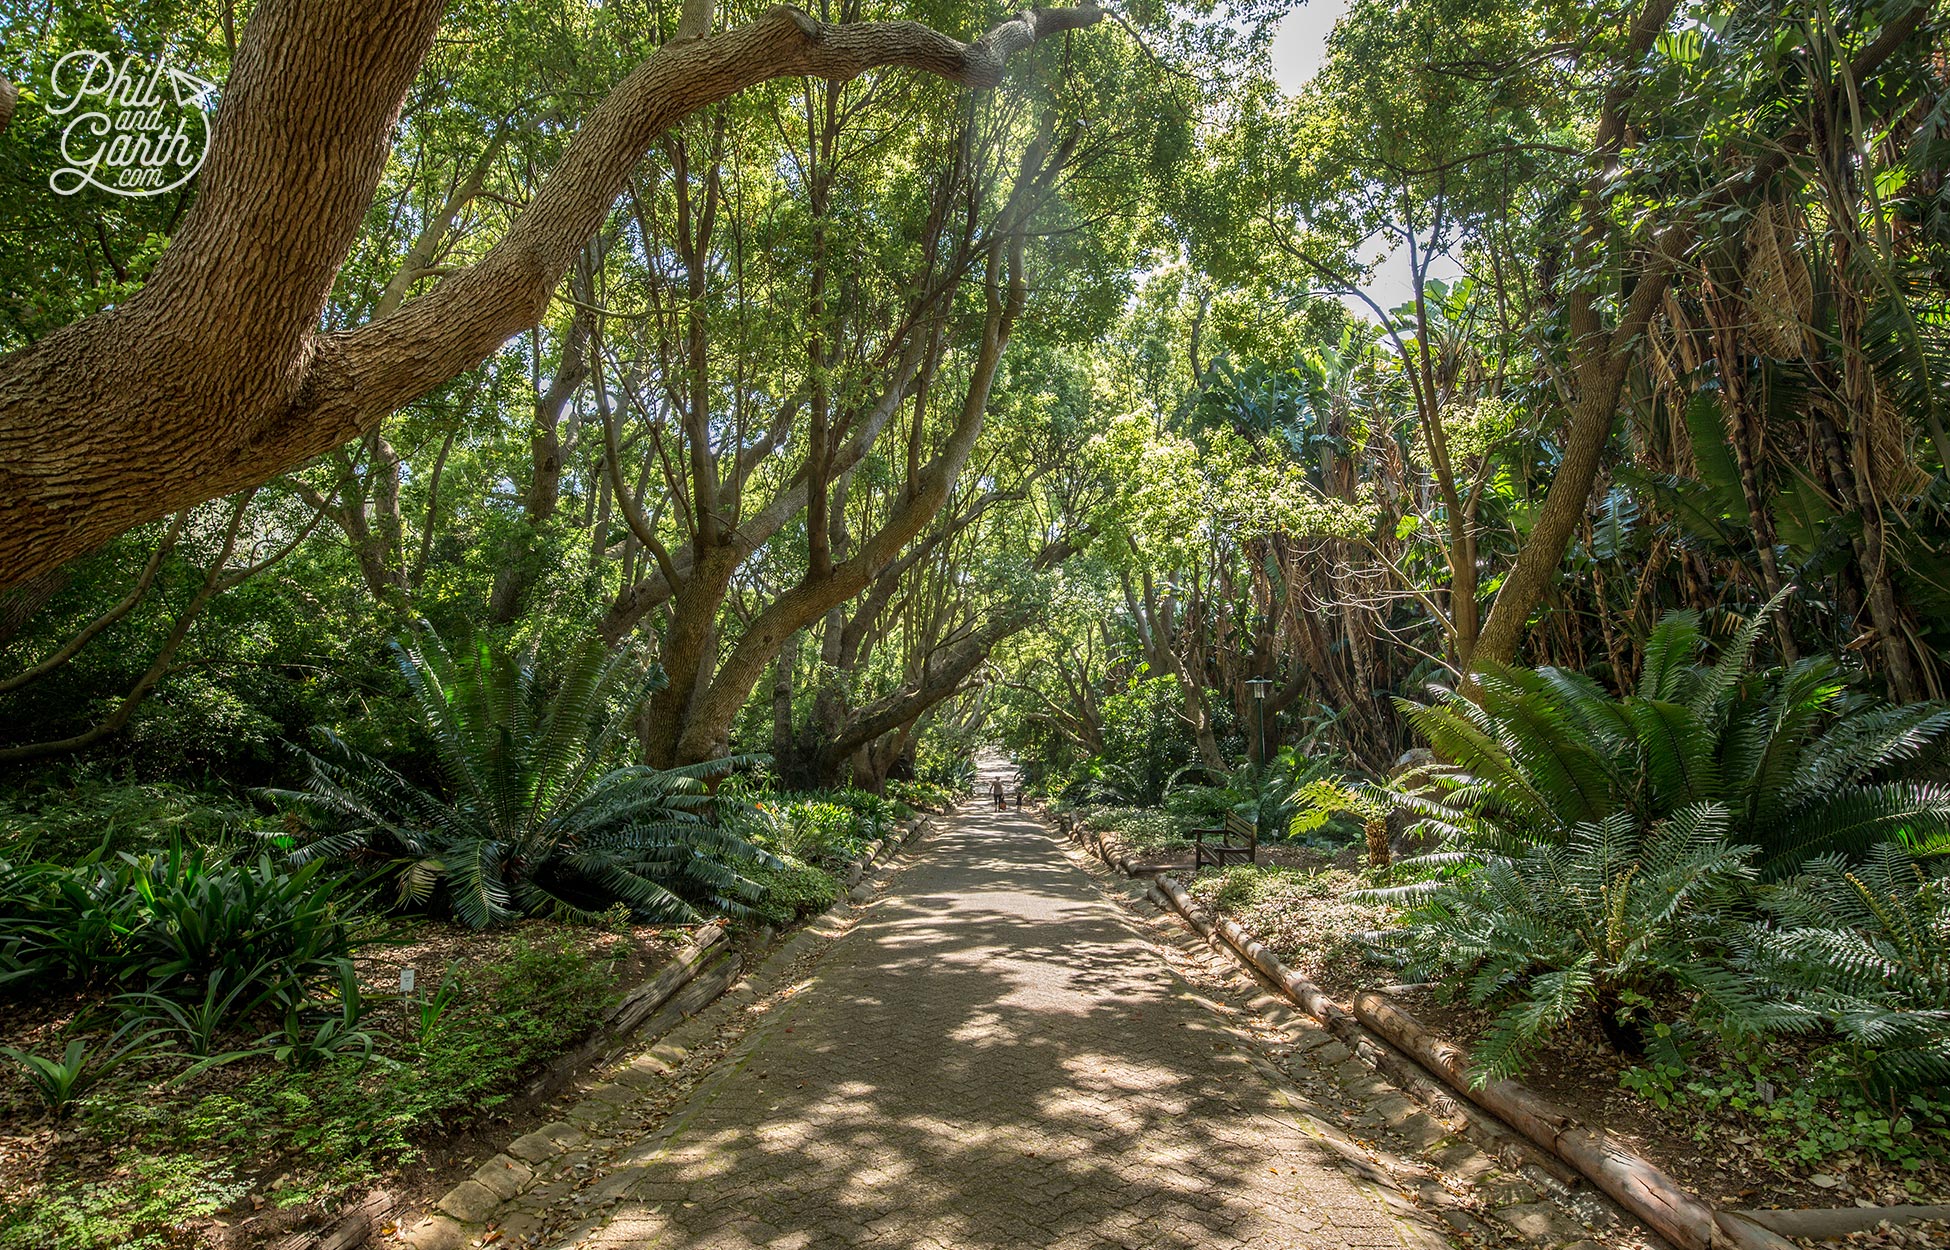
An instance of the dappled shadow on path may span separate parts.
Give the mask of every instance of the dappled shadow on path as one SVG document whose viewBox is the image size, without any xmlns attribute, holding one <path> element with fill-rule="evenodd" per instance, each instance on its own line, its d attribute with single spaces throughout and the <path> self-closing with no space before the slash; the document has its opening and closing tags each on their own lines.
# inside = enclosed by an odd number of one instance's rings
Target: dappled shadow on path
<svg viewBox="0 0 1950 1250">
<path fill-rule="evenodd" d="M 667 1247 L 892 1246 L 1396 1247 L 1404 1244 L 1397 1224 L 1371 1193 L 1338 1168 L 1328 1147 L 1298 1128 L 1213 1015 L 1182 992 L 1155 954 L 1033 821 L 979 810 L 957 817 L 864 920 L 822 959 L 814 980 L 773 1013 L 673 1121 L 669 1137 L 646 1142 L 633 1162 L 640 1170 L 598 1244 Z"/>
</svg>

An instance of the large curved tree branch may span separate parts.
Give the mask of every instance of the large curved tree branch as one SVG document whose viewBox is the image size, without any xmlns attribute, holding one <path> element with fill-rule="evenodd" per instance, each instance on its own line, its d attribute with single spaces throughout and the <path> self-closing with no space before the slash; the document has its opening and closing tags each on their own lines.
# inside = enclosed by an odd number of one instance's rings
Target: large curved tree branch
<svg viewBox="0 0 1950 1250">
<path fill-rule="evenodd" d="M 437 30 L 444 0 L 264 0 L 245 30 L 194 210 L 141 293 L 0 360 L 0 588 L 20 582 L 137 524 L 261 482 L 364 431 L 392 411 L 481 362 L 509 337 L 535 323 L 582 243 L 594 233 L 654 138 L 690 114 L 768 79 L 798 74 L 842 81 L 880 67 L 911 67 L 975 89 L 996 85 L 1010 56 L 1042 39 L 1101 21 L 1098 7 L 1025 10 L 969 44 L 910 21 L 829 25 L 782 5 L 726 33 L 671 43 L 637 66 L 586 119 L 562 160 L 504 236 L 481 260 L 385 319 L 350 331 L 319 334 L 318 319 L 385 165 L 393 122 Z"/>
</svg>

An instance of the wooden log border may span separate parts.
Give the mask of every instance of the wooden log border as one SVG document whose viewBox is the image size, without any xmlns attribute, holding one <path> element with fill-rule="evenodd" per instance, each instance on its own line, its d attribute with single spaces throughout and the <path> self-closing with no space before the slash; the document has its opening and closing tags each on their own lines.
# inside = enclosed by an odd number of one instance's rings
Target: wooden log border
<svg viewBox="0 0 1950 1250">
<path fill-rule="evenodd" d="M 1474 1117 L 1474 1123 L 1494 1131 L 1503 1126 L 1588 1181 L 1681 1250 L 1796 1250 L 1787 1236 L 1822 1237 L 1870 1228 L 1885 1220 L 1894 1223 L 1950 1218 L 1950 1206 L 1732 1211 L 1715 1209 L 1657 1166 L 1621 1146 L 1601 1130 L 1588 1128 L 1522 1083 L 1505 1080 L 1477 1089 L 1470 1084 L 1468 1049 L 1435 1035 L 1392 1000 L 1370 990 L 1356 994 L 1352 1015 L 1231 919 L 1206 913 L 1171 875 L 1159 871 L 1153 878 L 1153 892 L 1202 935 L 1223 945 L 1382 1073 L 1442 1113 L 1460 1112 L 1456 1094 L 1494 1118 Z M 1068 839 L 1128 877 L 1140 874 L 1128 857 L 1110 853 L 1099 832 L 1074 819 Z"/>
</svg>

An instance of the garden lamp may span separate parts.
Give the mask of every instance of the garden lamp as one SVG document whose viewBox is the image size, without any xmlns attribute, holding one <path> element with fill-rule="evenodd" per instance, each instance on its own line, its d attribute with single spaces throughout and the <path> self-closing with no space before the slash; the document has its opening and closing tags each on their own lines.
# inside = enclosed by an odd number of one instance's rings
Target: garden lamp
<svg viewBox="0 0 1950 1250">
<path fill-rule="evenodd" d="M 1263 766 L 1266 762 L 1265 748 L 1266 744 L 1264 716 L 1265 702 L 1268 692 L 1274 683 L 1271 679 L 1256 676 L 1245 683 L 1250 689 L 1257 708 L 1258 736 L 1259 747 L 1258 756 L 1259 763 Z"/>
</svg>

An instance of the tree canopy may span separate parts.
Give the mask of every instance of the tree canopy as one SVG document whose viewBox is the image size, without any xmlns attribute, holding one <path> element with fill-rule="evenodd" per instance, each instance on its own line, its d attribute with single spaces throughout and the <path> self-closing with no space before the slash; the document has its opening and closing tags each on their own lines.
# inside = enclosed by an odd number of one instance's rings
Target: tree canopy
<svg viewBox="0 0 1950 1250">
<path fill-rule="evenodd" d="M 1943 693 L 1948 339 L 1943 26 L 1922 2 L 1571 4 L 1467 0 L 1352 4 L 1311 80 L 1283 90 L 1266 50 L 1277 7 L 1188 5 L 1000 11 L 957 4 L 746 10 L 553 0 L 508 6 L 156 0 L 130 8 L 62 1 L 17 14 L 0 73 L 19 93 L 0 151 L 0 575 L 6 758 L 196 759 L 239 779 L 289 774 L 278 746 L 328 723 L 382 752 L 419 750 L 377 695 L 400 693 L 384 645 L 422 619 L 445 635 L 628 649 L 665 676 L 637 716 L 639 758 L 660 767 L 762 751 L 793 777 L 878 783 L 984 724 L 1068 767 L 1102 754 L 1114 700 L 1167 708 L 1153 750 L 1210 766 L 1259 751 L 1249 678 L 1267 678 L 1269 735 L 1381 771 L 1414 740 L 1392 699 L 1513 661 L 1564 663 L 1627 691 L 1663 609 L 1729 619 L 1785 594 L 1765 645 L 1785 661 L 1820 653 L 1898 704 Z M 207 163 L 181 192 L 144 199 L 50 190 L 61 147 L 49 73 L 63 52 L 97 45 L 162 57 L 222 86 Z"/>
</svg>

